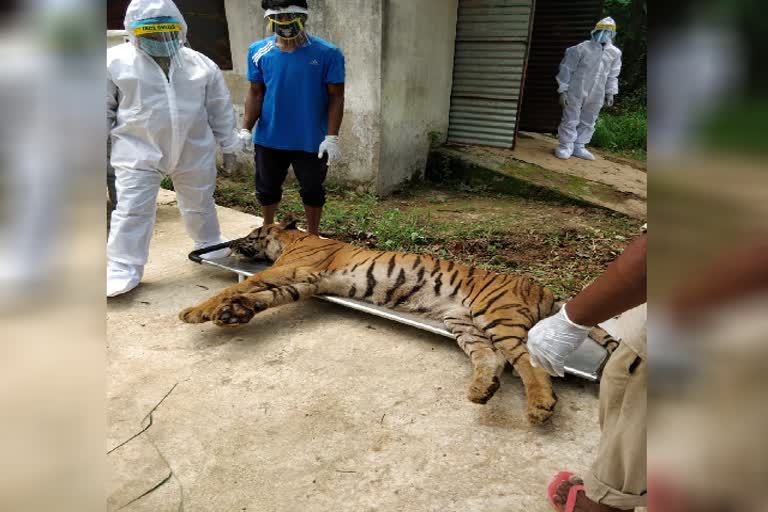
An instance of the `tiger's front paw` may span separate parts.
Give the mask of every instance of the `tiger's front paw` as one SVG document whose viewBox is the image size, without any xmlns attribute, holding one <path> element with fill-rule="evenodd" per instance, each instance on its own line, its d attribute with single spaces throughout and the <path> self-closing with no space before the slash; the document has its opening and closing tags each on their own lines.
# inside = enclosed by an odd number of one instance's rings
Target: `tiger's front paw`
<svg viewBox="0 0 768 512">
<path fill-rule="evenodd" d="M 260 302 L 247 301 L 236 298 L 232 298 L 219 306 L 214 311 L 211 318 L 214 324 L 221 327 L 224 326 L 230 327 L 248 323 L 253 317 L 257 313 L 267 308 L 266 305 Z"/>
<path fill-rule="evenodd" d="M 206 311 L 206 309 L 198 306 L 194 307 L 190 307 L 183 310 L 179 315 L 179 317 L 183 322 L 193 324 L 203 323 L 211 320 L 210 315 Z"/>
</svg>

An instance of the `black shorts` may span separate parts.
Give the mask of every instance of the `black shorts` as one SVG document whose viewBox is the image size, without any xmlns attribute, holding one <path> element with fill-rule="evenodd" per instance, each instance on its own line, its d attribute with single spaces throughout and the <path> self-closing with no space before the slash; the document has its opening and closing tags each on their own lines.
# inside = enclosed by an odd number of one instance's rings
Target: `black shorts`
<svg viewBox="0 0 768 512">
<path fill-rule="evenodd" d="M 296 177 L 300 185 L 300 194 L 305 205 L 312 207 L 322 207 L 325 202 L 325 191 L 323 185 L 327 175 L 327 154 L 322 159 L 317 157 L 317 153 L 311 153 L 300 151 L 274 149 L 254 144 L 255 171 L 255 186 L 258 200 L 261 205 L 268 206 L 280 202 L 282 195 L 282 187 L 287 175 L 288 167 L 292 166 Z"/>
</svg>

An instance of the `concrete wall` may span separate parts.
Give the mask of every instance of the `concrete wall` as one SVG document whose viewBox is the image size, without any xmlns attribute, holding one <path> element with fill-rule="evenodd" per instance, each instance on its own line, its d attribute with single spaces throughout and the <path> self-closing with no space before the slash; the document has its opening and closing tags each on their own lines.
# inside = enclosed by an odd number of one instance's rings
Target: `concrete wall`
<svg viewBox="0 0 768 512">
<path fill-rule="evenodd" d="M 345 100 L 345 111 L 340 136 L 341 149 L 344 155 L 343 161 L 330 171 L 333 177 L 344 177 L 347 181 L 363 184 L 366 189 L 373 191 L 379 166 L 381 131 L 380 119 L 381 105 L 381 44 L 383 27 L 381 0 L 309 0 L 310 12 L 314 13 L 315 21 L 310 18 L 310 31 L 338 46 L 344 52 L 346 65 Z"/>
<path fill-rule="evenodd" d="M 337 45 L 346 56 L 346 90 L 345 113 L 340 135 L 343 160 L 330 169 L 331 177 L 361 185 L 367 190 L 382 194 L 390 192 L 404 181 L 422 174 L 425 168 L 430 142 L 429 132 L 447 134 L 456 28 L 457 0 L 309 0 L 310 16 L 308 24 L 310 32 Z M 247 49 L 251 43 L 267 35 L 259 0 L 225 0 L 234 65 L 234 71 L 225 73 L 238 112 L 242 117 L 242 108 L 248 84 L 245 80 Z"/>
<path fill-rule="evenodd" d="M 444 142 L 448 128 L 457 17 L 458 0 L 385 0 L 382 58 L 383 85 L 382 98 L 382 149 L 376 192 L 384 194 L 390 192 L 405 180 L 422 175 L 425 169 L 430 143 L 430 133 L 436 131 Z"/>
<path fill-rule="evenodd" d="M 106 47 L 109 48 L 125 43 L 129 40 L 126 30 L 107 30 L 107 42 Z"/>
<path fill-rule="evenodd" d="M 346 59 L 346 84 L 345 113 L 340 135 L 343 160 L 330 169 L 331 177 L 363 185 L 366 189 L 375 190 L 380 151 L 382 5 L 380 0 L 337 0 L 330 2 L 319 0 L 309 0 L 310 16 L 308 23 L 310 32 L 333 43 L 341 49 Z M 226 0 L 225 5 L 230 34 L 230 40 L 235 70 L 225 73 L 238 112 L 242 117 L 242 108 L 248 84 L 245 79 L 247 50 L 252 42 L 266 37 L 266 26 L 259 0 Z"/>
</svg>

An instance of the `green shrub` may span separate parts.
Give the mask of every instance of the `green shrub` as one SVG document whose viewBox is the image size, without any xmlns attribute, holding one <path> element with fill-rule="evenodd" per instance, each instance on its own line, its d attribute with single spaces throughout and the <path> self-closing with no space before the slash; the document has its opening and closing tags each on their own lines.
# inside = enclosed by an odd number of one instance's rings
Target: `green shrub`
<svg viewBox="0 0 768 512">
<path fill-rule="evenodd" d="M 616 151 L 627 150 L 646 149 L 647 137 L 647 120 L 645 112 L 639 111 L 617 114 L 603 113 L 598 120 L 591 144 L 595 147 Z"/>
</svg>

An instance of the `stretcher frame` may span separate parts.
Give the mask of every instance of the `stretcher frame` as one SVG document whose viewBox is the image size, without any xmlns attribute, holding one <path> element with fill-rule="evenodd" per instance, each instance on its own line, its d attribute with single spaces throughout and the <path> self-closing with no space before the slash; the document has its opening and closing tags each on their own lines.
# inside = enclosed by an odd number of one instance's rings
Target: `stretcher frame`
<svg viewBox="0 0 768 512">
<path fill-rule="evenodd" d="M 442 322 L 425 318 L 415 314 L 397 311 L 388 308 L 349 298 L 325 295 L 319 295 L 314 297 L 318 299 L 416 328 L 455 340 L 454 336 L 448 331 Z M 604 365 L 608 358 L 608 354 L 605 349 L 589 337 L 567 360 L 565 366 L 565 373 L 594 382 L 598 382 Z M 206 254 L 228 247 L 231 242 L 223 243 L 193 251 L 188 256 L 191 261 L 224 270 L 236 274 L 239 282 L 270 267 L 270 263 L 266 261 L 246 261 L 230 256 L 222 258 L 207 258 Z"/>
</svg>

